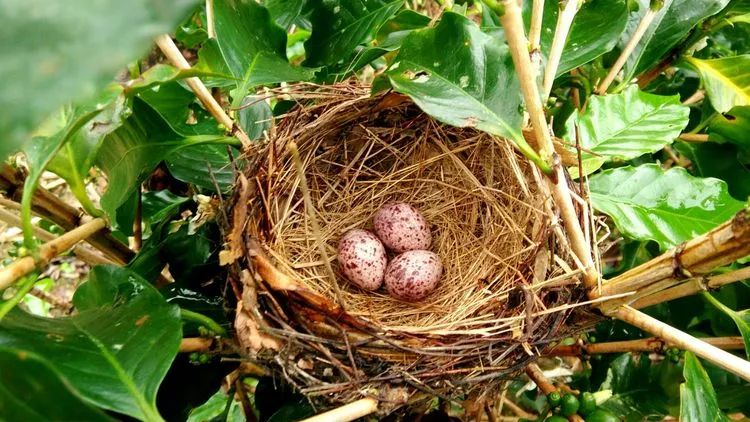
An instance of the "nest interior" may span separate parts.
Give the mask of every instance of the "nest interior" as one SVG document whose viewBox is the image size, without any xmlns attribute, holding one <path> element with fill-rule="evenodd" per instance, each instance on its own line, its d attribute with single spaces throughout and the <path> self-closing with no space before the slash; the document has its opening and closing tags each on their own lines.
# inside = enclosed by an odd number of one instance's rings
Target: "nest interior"
<svg viewBox="0 0 750 422">
<path fill-rule="evenodd" d="M 549 198 L 535 170 L 507 141 L 469 128 L 450 127 L 434 120 L 405 98 L 394 94 L 370 96 L 367 87 L 346 85 L 297 91 L 292 95 L 300 104 L 281 119 L 246 177 L 255 192 L 247 212 L 235 213 L 234 227 L 243 227 L 249 267 L 258 275 L 246 312 L 256 328 L 279 341 L 271 347 L 272 362 L 304 394 L 345 402 L 367 392 L 369 387 L 403 386 L 412 400 L 419 393 L 449 397 L 468 392 L 481 381 L 486 390 L 522 367 L 541 347 L 565 334 L 572 308 L 586 295 L 577 285 L 578 272 L 564 238 L 555 234 Z M 444 274 L 437 289 L 421 302 L 407 303 L 392 298 L 382 289 L 375 292 L 361 290 L 341 276 L 336 258 L 337 241 L 350 228 L 372 229 L 372 217 L 379 207 L 390 201 L 406 201 L 422 211 L 431 227 L 432 247 L 444 264 Z M 269 344 L 244 341 L 256 354 Z M 292 142 L 300 152 L 296 160 L 289 150 Z"/>
</svg>

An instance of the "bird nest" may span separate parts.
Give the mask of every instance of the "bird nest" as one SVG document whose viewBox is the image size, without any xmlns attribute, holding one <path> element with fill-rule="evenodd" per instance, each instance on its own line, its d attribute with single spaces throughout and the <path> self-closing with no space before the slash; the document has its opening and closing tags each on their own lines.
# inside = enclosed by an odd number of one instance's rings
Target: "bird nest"
<svg viewBox="0 0 750 422">
<path fill-rule="evenodd" d="M 249 155 L 251 163 L 239 178 L 232 211 L 232 225 L 225 260 L 234 261 L 242 298 L 236 315 L 237 340 L 251 356 L 276 371 L 303 394 L 330 402 L 345 402 L 375 394 L 381 402 L 396 406 L 434 396 L 449 398 L 496 388 L 539 354 L 547 344 L 569 334 L 581 314 L 577 304 L 585 299 L 585 289 L 578 284 L 580 272 L 557 221 L 543 176 L 507 141 L 473 129 L 447 126 L 428 116 L 406 98 L 392 93 L 370 96 L 368 88 L 350 84 L 328 87 L 294 87 L 284 92 L 298 104 L 277 122 L 263 147 Z M 432 250 L 440 256 L 445 270 L 437 289 L 421 302 L 409 303 L 393 299 L 384 290 L 364 291 L 343 278 L 336 259 L 337 242 L 348 229 L 372 229 L 372 217 L 381 205 L 391 201 L 406 201 L 424 213 L 433 237 Z"/>
</svg>

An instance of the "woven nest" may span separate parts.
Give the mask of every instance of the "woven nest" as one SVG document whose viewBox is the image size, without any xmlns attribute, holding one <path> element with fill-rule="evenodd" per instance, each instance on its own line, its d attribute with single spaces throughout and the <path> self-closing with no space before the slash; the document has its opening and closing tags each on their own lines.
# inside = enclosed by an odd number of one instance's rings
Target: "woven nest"
<svg viewBox="0 0 750 422">
<path fill-rule="evenodd" d="M 238 184 L 229 241 L 244 289 L 236 320 L 238 340 L 252 356 L 276 370 L 303 394 L 333 404 L 376 394 L 381 402 L 397 406 L 436 396 L 446 398 L 490 391 L 515 374 L 548 344 L 571 332 L 577 303 L 585 299 L 585 290 L 578 285 L 579 272 L 552 211 L 551 201 L 538 171 L 506 141 L 469 128 L 442 125 L 403 97 L 394 94 L 370 96 L 367 88 L 349 84 L 331 87 L 296 87 L 286 92 L 299 104 L 280 120 Z M 389 297 L 384 289 L 374 292 L 361 290 L 341 276 L 336 259 L 337 243 L 343 233 L 352 228 L 372 229 L 372 216 L 381 205 L 392 200 L 405 201 L 422 211 L 430 225 L 433 238 L 432 250 L 441 257 L 445 271 L 437 289 L 420 303 L 406 303 Z M 300 150 L 296 161 L 289 148 L 293 142 Z"/>
</svg>

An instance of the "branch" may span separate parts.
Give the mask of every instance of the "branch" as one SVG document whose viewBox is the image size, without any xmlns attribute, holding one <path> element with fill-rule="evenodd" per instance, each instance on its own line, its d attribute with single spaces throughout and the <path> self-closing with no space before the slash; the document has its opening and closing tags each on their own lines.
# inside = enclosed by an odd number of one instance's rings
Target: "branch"
<svg viewBox="0 0 750 422">
<path fill-rule="evenodd" d="M 525 371 L 527 375 L 539 388 L 545 395 L 549 395 L 551 393 L 560 390 L 552 384 L 544 375 L 542 371 L 536 363 L 532 363 L 526 366 Z M 579 415 L 575 414 L 567 418 L 571 422 L 583 422 L 583 419 Z"/>
<path fill-rule="evenodd" d="M 647 352 L 662 353 L 669 347 L 673 345 L 657 337 L 651 337 L 642 339 L 623 341 L 584 344 L 564 345 L 556 346 L 544 354 L 548 356 L 575 356 L 616 353 L 633 352 Z M 737 336 L 735 337 L 724 337 L 702 338 L 700 340 L 706 343 L 724 350 L 744 350 L 744 343 L 742 337 Z"/>
<path fill-rule="evenodd" d="M 604 302 L 600 308 L 606 314 L 612 309 L 624 303 L 635 302 L 642 298 L 683 283 L 688 279 L 709 273 L 716 268 L 733 262 L 750 254 L 750 212 L 742 210 L 729 221 L 698 237 L 670 250 L 648 262 L 631 269 L 620 275 L 604 283 L 601 294 L 605 296 L 636 292 L 625 299 L 616 299 Z"/>
<path fill-rule="evenodd" d="M 542 158 L 548 162 L 553 163 L 553 174 L 545 179 L 551 188 L 552 194 L 558 208 L 575 255 L 583 265 L 584 277 L 584 283 L 590 291 L 598 285 L 599 275 L 593 261 L 591 248 L 584 235 L 572 200 L 563 168 L 554 152 L 554 147 L 546 121 L 527 49 L 527 42 L 524 32 L 520 8 L 514 0 L 504 0 L 505 13 L 501 20 L 512 56 L 516 71 L 519 77 L 527 109 Z"/>
<path fill-rule="evenodd" d="M 689 351 L 750 382 L 750 362 L 736 356 L 703 341 L 628 306 L 624 306 L 617 309 L 612 316 L 650 333 L 683 350 Z"/>
<path fill-rule="evenodd" d="M 112 261 L 90 250 L 82 245 L 76 245 L 72 251 L 78 258 L 90 265 L 108 264 L 112 264 Z M 17 227 L 21 227 L 22 222 L 20 217 L 4 209 L 0 209 L 0 220 Z M 35 225 L 34 230 L 35 236 L 45 242 L 51 241 L 55 239 L 54 235 L 36 226 Z M 8 201 L 14 204 L 12 201 Z"/>
<path fill-rule="evenodd" d="M 559 2 L 562 7 L 559 13 L 555 31 L 545 70 L 543 84 L 543 98 L 545 99 L 549 97 L 563 51 L 575 16 L 580 6 L 580 0 L 563 0 Z"/>
<path fill-rule="evenodd" d="M 204 106 L 215 119 L 233 133 L 240 141 L 246 151 L 250 151 L 254 149 L 254 145 L 247 135 L 223 109 L 219 103 L 214 99 L 210 92 L 198 77 L 192 77 L 184 80 Z M 186 60 L 169 35 L 164 34 L 156 37 L 156 44 L 169 61 L 177 68 L 183 70 L 187 70 L 191 68 L 190 64 Z"/>
<path fill-rule="evenodd" d="M 349 422 L 368 415 L 377 411 L 378 401 L 373 398 L 364 398 L 340 407 L 304 420 L 300 422 Z"/>
<path fill-rule="evenodd" d="M 632 307 L 638 309 L 692 295 L 704 291 L 715 289 L 727 284 L 750 279 L 750 267 L 744 267 L 744 268 L 723 274 L 707 277 L 700 277 L 692 278 L 681 284 L 643 297 L 631 303 Z"/>
<path fill-rule="evenodd" d="M 32 202 L 32 211 L 38 215 L 69 231 L 81 225 L 81 215 L 79 211 L 67 204 L 45 189 L 40 187 L 35 190 Z M 125 264 L 131 260 L 135 254 L 124 244 L 112 236 L 109 231 L 97 232 L 86 241 L 117 264 Z M 0 174 L 0 190 L 4 190 L 9 198 L 17 202 L 21 200 L 25 177 L 5 163 Z"/>
<path fill-rule="evenodd" d="M 679 135 L 679 139 L 686 142 L 699 143 L 707 142 L 709 140 L 709 136 L 710 135 L 706 134 L 683 133 Z"/>
<path fill-rule="evenodd" d="M 543 20 L 544 4 L 544 0 L 533 0 L 532 6 L 531 19 L 529 31 L 529 49 L 533 68 L 536 74 L 541 66 L 541 58 L 540 43 Z"/>
<path fill-rule="evenodd" d="M 78 242 L 87 238 L 106 227 L 106 222 L 101 218 L 97 218 L 45 244 L 40 247 L 38 261 L 30 256 L 18 259 L 6 267 L 0 269 L 0 290 L 3 290 L 13 284 L 19 279 L 35 270 L 36 268 L 45 266 L 52 259 L 58 255 L 69 249 Z"/>
<path fill-rule="evenodd" d="M 206 0 L 205 8 L 206 8 L 207 33 L 209 38 L 216 38 L 214 14 L 213 0 Z"/>
<path fill-rule="evenodd" d="M 610 85 L 623 67 L 632 52 L 645 34 L 656 15 L 661 7 L 658 2 L 652 0 L 651 5 L 644 15 L 632 36 L 621 53 L 605 78 L 597 88 L 595 93 L 602 95 L 606 93 Z"/>
</svg>

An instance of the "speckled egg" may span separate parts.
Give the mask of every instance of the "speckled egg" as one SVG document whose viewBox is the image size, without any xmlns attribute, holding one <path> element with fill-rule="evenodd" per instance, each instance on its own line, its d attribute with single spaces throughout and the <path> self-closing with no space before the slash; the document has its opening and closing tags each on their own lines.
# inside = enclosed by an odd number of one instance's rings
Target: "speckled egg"
<svg viewBox="0 0 750 422">
<path fill-rule="evenodd" d="M 437 286 L 442 274 L 443 267 L 438 255 L 430 251 L 422 250 L 413 250 L 402 253 L 392 260 L 386 269 L 384 281 L 388 293 L 394 298 L 405 301 L 418 301 L 429 295 Z"/>
<path fill-rule="evenodd" d="M 371 232 L 359 229 L 354 229 L 345 233 L 339 242 L 338 251 L 338 260 L 342 272 L 349 281 L 366 290 L 377 290 L 382 284 L 387 264 L 387 258 L 385 248 L 379 239 Z"/>
<path fill-rule="evenodd" d="M 374 231 L 387 248 L 397 253 L 413 250 L 425 250 L 430 247 L 432 239 L 428 223 L 420 211 L 407 203 L 399 202 L 385 204 L 377 211 L 374 217 Z"/>
</svg>

